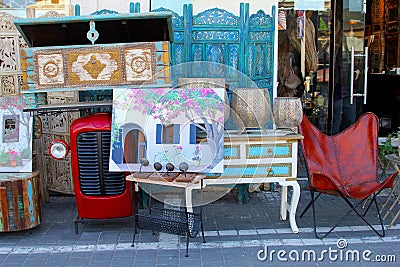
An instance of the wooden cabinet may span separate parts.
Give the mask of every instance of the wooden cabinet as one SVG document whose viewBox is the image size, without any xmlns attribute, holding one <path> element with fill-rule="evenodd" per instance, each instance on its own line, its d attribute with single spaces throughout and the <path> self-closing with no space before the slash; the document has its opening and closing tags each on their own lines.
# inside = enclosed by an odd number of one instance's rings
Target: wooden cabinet
<svg viewBox="0 0 400 267">
<path fill-rule="evenodd" d="M 394 67 L 400 66 L 400 44 L 399 46 L 400 35 L 399 26 L 400 4 L 400 0 L 373 0 L 371 4 L 371 11 L 367 12 L 366 23 L 366 36 L 370 36 L 374 38 L 368 38 L 368 45 L 370 48 L 370 71 L 374 73 L 392 69 Z"/>
<path fill-rule="evenodd" d="M 400 47 L 398 44 L 399 42 L 399 28 L 398 30 L 399 22 L 398 24 L 399 18 L 399 3 L 400 1 L 396 0 L 386 0 L 385 7 L 385 25 L 384 29 L 385 37 L 385 65 L 387 69 L 390 69 L 399 65 L 400 65 L 399 53 Z"/>
<path fill-rule="evenodd" d="M 256 133 L 244 134 L 240 135 L 231 132 L 225 135 L 224 142 L 224 172 L 221 174 L 208 174 L 203 180 L 204 186 L 228 184 L 278 183 L 282 186 L 280 216 L 285 221 L 288 213 L 291 228 L 294 233 L 298 233 L 298 228 L 295 220 L 295 216 L 298 202 L 300 195 L 300 188 L 297 179 L 297 163 L 298 141 L 303 138 L 301 135 L 295 134 L 277 133 L 272 130 L 267 130 L 267 134 Z M 293 188 L 293 192 L 291 201 L 287 201 L 287 192 L 289 186 Z"/>
</svg>

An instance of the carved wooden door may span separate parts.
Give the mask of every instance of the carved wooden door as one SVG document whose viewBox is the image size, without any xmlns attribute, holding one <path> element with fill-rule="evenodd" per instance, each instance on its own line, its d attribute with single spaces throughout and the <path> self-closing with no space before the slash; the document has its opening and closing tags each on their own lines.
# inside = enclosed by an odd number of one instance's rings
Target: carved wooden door
<svg viewBox="0 0 400 267">
<path fill-rule="evenodd" d="M 15 95 L 19 95 L 22 84 L 22 80 L 21 76 L 22 72 L 21 69 L 19 53 L 21 47 L 26 47 L 26 44 L 16 28 L 13 23 L 15 17 L 5 12 L 0 12 L 0 95 L 5 96 Z"/>
<path fill-rule="evenodd" d="M 249 15 L 249 4 L 242 4 L 240 6 L 240 15 L 237 16 L 223 9 L 213 8 L 194 15 L 192 5 L 184 5 L 184 12 L 182 17 L 173 12 L 174 43 L 171 44 L 172 50 L 172 65 L 194 61 L 209 61 L 224 64 L 240 71 L 249 77 L 261 88 L 268 88 L 272 96 L 274 65 L 274 19 L 275 9 L 272 10 L 272 16 L 266 14 L 261 10 L 255 14 Z M 229 82 L 232 88 L 240 87 L 239 81 L 232 75 Z M 167 9 L 161 8 L 153 11 L 164 11 Z"/>
</svg>

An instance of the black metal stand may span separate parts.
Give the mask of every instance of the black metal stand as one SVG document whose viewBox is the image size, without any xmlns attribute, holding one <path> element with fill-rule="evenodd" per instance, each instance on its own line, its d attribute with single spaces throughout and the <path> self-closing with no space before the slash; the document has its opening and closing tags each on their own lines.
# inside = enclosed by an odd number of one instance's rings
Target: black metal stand
<svg viewBox="0 0 400 267">
<path fill-rule="evenodd" d="M 374 193 L 372 199 L 370 199 L 370 202 L 362 213 L 357 210 L 357 208 L 361 207 L 364 203 L 370 196 L 361 200 L 354 204 L 348 199 L 339 192 L 339 194 L 343 199 L 349 206 L 350 208 L 337 222 L 334 226 L 330 228 L 327 232 L 323 233 L 318 233 L 317 230 L 316 214 L 315 209 L 315 202 L 320 195 L 320 193 L 315 197 L 315 191 L 311 189 L 311 200 L 299 217 L 302 217 L 307 210 L 312 206 L 314 233 L 316 238 L 322 239 L 329 235 L 339 224 L 343 222 L 344 218 L 348 216 L 351 212 L 355 212 L 378 236 L 383 237 L 385 236 L 385 232 L 381 216 L 376 199 L 376 197 L 381 191 Z M 369 221 L 367 221 L 365 217 L 373 203 L 375 207 L 377 212 L 381 230 L 376 229 Z"/>
<path fill-rule="evenodd" d="M 183 236 L 186 236 L 186 252 L 185 256 L 188 257 L 189 239 L 196 237 L 199 233 L 201 231 L 203 242 L 205 244 L 204 230 L 202 216 L 202 208 L 201 204 L 199 213 L 189 212 L 187 211 L 187 207 L 185 206 L 184 210 L 185 211 L 154 207 L 151 206 L 151 193 L 149 199 L 149 207 L 148 212 L 139 214 L 135 205 L 134 216 L 134 232 L 132 244 L 134 248 L 135 237 L 137 233 L 137 228 L 142 229 L 152 230 L 154 235 L 154 231 L 161 232 Z M 203 184 L 201 180 L 201 203 L 202 201 L 202 192 Z"/>
</svg>

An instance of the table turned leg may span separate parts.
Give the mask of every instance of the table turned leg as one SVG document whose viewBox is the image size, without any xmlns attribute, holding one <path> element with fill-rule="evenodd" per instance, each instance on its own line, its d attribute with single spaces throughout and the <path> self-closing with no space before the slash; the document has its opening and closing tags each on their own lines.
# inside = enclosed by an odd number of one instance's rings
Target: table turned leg
<svg viewBox="0 0 400 267">
<path fill-rule="evenodd" d="M 299 231 L 298 227 L 297 226 L 295 217 L 300 196 L 300 187 L 298 183 L 297 182 L 293 182 L 295 183 L 291 184 L 293 188 L 293 192 L 290 206 L 289 213 L 289 219 L 290 223 L 293 233 L 298 233 Z"/>
<path fill-rule="evenodd" d="M 281 220 L 286 220 L 287 218 L 287 213 L 289 213 L 289 220 L 291 228 L 294 234 L 299 232 L 296 221 L 295 217 L 299 200 L 300 196 L 300 187 L 296 180 L 292 182 L 283 182 L 279 184 L 282 186 L 281 195 L 281 212 L 280 216 Z M 290 204 L 288 202 L 287 198 L 287 194 L 288 186 L 291 186 L 293 189 L 293 191 Z"/>
</svg>

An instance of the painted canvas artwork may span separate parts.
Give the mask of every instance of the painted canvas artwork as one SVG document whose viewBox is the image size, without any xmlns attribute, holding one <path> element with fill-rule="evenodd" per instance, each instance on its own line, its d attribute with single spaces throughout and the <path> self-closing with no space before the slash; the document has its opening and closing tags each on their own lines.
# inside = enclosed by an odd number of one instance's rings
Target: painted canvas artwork
<svg viewBox="0 0 400 267">
<path fill-rule="evenodd" d="M 9 96 L 5 97 L 0 97 L 0 122 L 1 126 L 0 135 L 0 172 L 32 172 L 32 118 L 29 113 L 22 112 L 25 106 L 25 102 L 22 96 Z"/>
<path fill-rule="evenodd" d="M 113 89 L 113 108 L 111 146 L 109 171 L 155 172 L 154 164 L 158 165 L 164 171 L 180 172 L 179 167 L 187 164 L 189 172 L 214 173 L 223 173 L 224 142 L 224 88 L 156 88 L 152 89 Z M 143 161 L 149 161 L 149 166 L 144 166 Z"/>
</svg>

